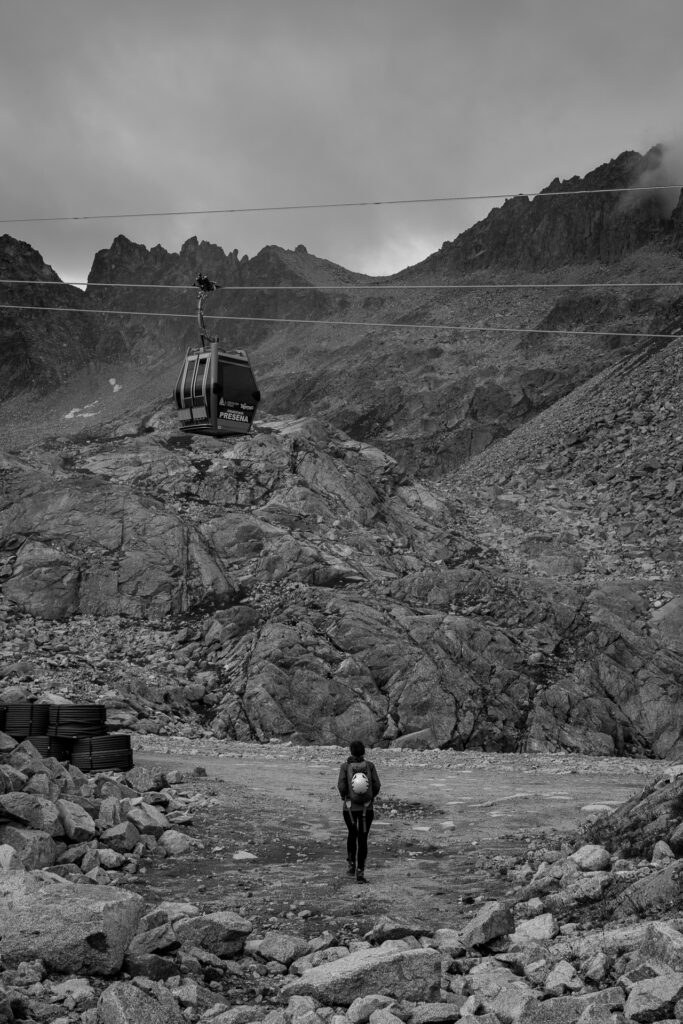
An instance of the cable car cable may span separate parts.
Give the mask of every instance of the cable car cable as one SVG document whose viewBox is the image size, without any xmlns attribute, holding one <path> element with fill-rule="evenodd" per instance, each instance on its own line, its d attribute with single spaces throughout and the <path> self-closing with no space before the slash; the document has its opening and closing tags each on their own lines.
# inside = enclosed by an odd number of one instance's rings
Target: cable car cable
<svg viewBox="0 0 683 1024">
<path fill-rule="evenodd" d="M 513 290 L 536 289 L 559 290 L 563 289 L 638 288 L 666 288 L 683 287 L 683 281 L 627 282 L 594 282 L 544 283 L 540 282 L 490 283 L 404 284 L 379 283 L 375 284 L 264 285 L 215 285 L 215 291 L 342 291 L 365 290 L 372 291 L 389 290 L 404 291 L 427 290 Z M 76 282 L 12 279 L 0 279 L 0 285 L 27 286 L 81 286 L 107 288 L 180 290 L 194 289 L 197 285 L 131 283 L 119 282 Z"/>
<path fill-rule="evenodd" d="M 683 183 L 662 185 L 628 186 L 594 189 L 539 191 L 519 191 L 502 193 L 399 199 L 297 204 L 169 211 L 135 212 L 104 214 L 0 218 L 0 224 L 80 221 L 191 216 L 203 216 L 231 214 L 353 208 L 456 202 L 525 198 L 546 198 L 639 192 L 650 192 L 674 189 L 683 190 Z"/>
<path fill-rule="evenodd" d="M 480 326 L 453 324 L 448 325 L 438 324 L 394 323 L 325 320 L 227 315 L 211 315 L 206 318 L 218 321 L 229 321 L 346 327 L 358 327 L 372 329 L 401 329 L 524 334 L 537 334 L 566 336 L 599 336 L 604 335 L 628 338 L 682 340 L 683 330 L 673 333 L 628 332 L 616 328 L 586 331 L 494 326 Z M 122 310 L 92 309 L 77 307 L 58 307 L 0 304 L 0 309 L 43 312 L 58 312 L 185 319 L 195 319 L 197 314 Z"/>
</svg>

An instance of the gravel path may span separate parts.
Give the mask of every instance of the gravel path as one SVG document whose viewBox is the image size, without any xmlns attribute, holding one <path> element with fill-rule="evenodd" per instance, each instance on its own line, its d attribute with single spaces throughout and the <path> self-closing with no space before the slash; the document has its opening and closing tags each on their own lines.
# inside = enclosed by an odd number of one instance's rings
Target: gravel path
<svg viewBox="0 0 683 1024">
<path fill-rule="evenodd" d="M 529 845 L 559 844 L 562 834 L 590 819 L 596 807 L 615 807 L 664 770 L 663 763 L 565 755 L 523 755 L 474 752 L 370 750 L 384 785 L 371 834 L 367 873 L 371 885 L 361 887 L 345 877 L 345 833 L 336 786 L 337 768 L 346 755 L 344 748 L 280 744 L 258 745 L 150 736 L 133 736 L 136 763 L 185 769 L 204 768 L 207 774 L 187 784 L 198 800 L 190 833 L 203 840 L 204 850 L 186 857 L 155 861 L 139 882 L 151 897 L 198 899 L 217 907 L 233 907 L 263 929 L 288 918 L 296 931 L 315 933 L 327 928 L 360 929 L 381 913 L 396 914 L 446 927 L 464 918 L 472 901 L 503 895 L 509 889 L 508 870 L 525 857 Z"/>
</svg>

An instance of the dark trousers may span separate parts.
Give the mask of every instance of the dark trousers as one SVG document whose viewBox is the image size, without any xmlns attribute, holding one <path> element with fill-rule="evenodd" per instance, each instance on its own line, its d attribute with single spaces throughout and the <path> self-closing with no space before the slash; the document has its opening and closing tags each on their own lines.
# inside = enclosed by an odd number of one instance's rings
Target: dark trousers
<svg viewBox="0 0 683 1024">
<path fill-rule="evenodd" d="M 348 832 L 347 841 L 347 860 L 356 863 L 358 870 L 363 871 L 365 866 L 367 855 L 368 833 L 374 817 L 373 808 L 368 808 L 364 812 L 350 811 L 345 807 L 343 813 Z"/>
</svg>

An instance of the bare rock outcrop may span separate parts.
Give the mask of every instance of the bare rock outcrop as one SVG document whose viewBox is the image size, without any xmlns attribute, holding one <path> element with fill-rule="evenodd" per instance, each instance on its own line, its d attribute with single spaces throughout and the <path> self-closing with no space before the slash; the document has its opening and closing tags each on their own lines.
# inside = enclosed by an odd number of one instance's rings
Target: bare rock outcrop
<svg viewBox="0 0 683 1024">
<path fill-rule="evenodd" d="M 218 737 L 264 740 L 274 736 L 337 744 L 360 730 L 370 743 L 614 753 L 650 752 L 673 757 L 680 742 L 680 709 L 672 698 L 671 682 L 683 665 L 674 632 L 642 631 L 640 605 L 605 587 L 587 591 L 567 580 L 515 572 L 477 542 L 461 501 L 408 479 L 390 457 L 311 420 L 265 421 L 253 437 L 224 446 L 200 440 L 178 446 L 163 415 L 148 436 L 71 447 L 57 462 L 39 449 L 28 460 L 7 463 L 8 494 L 0 506 L 0 539 L 5 548 L 2 590 L 6 610 L 16 624 L 0 647 L 6 679 L 27 679 L 28 695 L 82 684 L 112 708 L 111 722 L 144 731 L 208 728 Z"/>
</svg>

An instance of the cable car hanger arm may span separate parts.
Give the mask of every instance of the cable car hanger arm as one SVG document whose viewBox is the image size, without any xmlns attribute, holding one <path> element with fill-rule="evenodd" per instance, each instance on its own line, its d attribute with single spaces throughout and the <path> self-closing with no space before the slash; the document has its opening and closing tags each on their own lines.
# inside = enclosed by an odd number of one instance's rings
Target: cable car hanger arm
<svg viewBox="0 0 683 1024">
<path fill-rule="evenodd" d="M 218 287 L 216 283 L 211 281 L 207 276 L 199 273 L 195 281 L 195 285 L 197 288 L 197 312 L 199 331 L 202 347 L 203 348 L 207 347 L 205 342 L 210 342 L 214 339 L 206 333 L 206 328 L 203 311 L 203 304 L 206 297 L 210 292 L 217 290 Z"/>
</svg>

